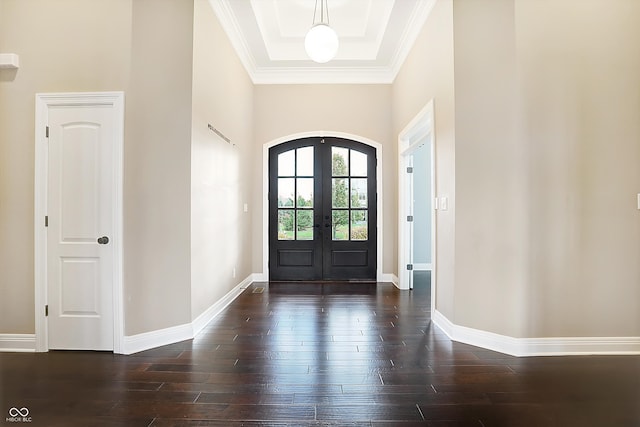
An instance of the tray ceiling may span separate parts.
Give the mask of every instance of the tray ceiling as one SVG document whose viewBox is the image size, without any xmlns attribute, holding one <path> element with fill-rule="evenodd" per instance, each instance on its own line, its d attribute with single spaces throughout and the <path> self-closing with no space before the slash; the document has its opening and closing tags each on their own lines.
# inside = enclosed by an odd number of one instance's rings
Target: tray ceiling
<svg viewBox="0 0 640 427">
<path fill-rule="evenodd" d="M 316 64 L 308 58 L 304 49 L 304 37 L 312 24 L 315 0 L 209 0 L 222 25 L 247 71 L 255 84 L 318 83 L 391 83 L 396 75 L 426 20 L 436 0 L 328 0 L 330 24 L 339 35 L 340 45 L 336 58 L 325 64 Z"/>
</svg>

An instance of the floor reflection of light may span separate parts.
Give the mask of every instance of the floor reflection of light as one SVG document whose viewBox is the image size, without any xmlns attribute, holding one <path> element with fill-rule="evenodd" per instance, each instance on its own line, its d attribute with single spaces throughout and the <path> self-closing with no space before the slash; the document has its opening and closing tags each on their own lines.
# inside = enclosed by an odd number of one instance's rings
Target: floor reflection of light
<svg viewBox="0 0 640 427">
<path fill-rule="evenodd" d="M 327 300 L 327 334 L 330 338 L 326 348 L 328 359 L 324 367 L 328 382 L 333 383 L 349 383 L 362 384 L 378 381 L 377 366 L 371 366 L 370 352 L 360 352 L 363 347 L 380 343 L 381 339 L 377 330 L 371 327 L 372 312 L 367 308 L 358 305 L 356 296 L 337 296 Z M 354 370 L 353 360 L 359 361 L 357 370 Z M 365 358 L 369 363 L 362 363 Z"/>
<path fill-rule="evenodd" d="M 295 298 L 295 303 L 291 303 L 292 294 L 288 294 L 288 304 L 279 304 L 276 296 L 272 296 L 269 303 L 270 315 L 272 319 L 265 351 L 284 356 L 279 360 L 272 360 L 273 373 L 286 372 L 284 380 L 291 384 L 305 384 L 313 388 L 313 394 L 334 393 L 340 391 L 343 384 L 362 384 L 374 382 L 381 383 L 377 372 L 383 362 L 378 360 L 363 364 L 362 361 L 370 359 L 370 352 L 360 352 L 359 348 L 381 343 L 380 333 L 371 326 L 374 313 L 368 308 L 358 305 L 357 295 L 301 295 Z M 292 368 L 306 366 L 308 370 L 306 375 L 301 375 L 301 370 Z M 353 360 L 359 360 L 355 372 Z M 318 298 L 322 302 L 318 306 Z"/>
</svg>

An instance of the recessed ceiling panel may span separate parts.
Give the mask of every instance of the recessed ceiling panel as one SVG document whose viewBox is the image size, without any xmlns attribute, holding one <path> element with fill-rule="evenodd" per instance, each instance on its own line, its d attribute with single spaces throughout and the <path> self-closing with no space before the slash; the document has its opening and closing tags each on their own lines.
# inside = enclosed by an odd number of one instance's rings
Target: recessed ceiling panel
<svg viewBox="0 0 640 427">
<path fill-rule="evenodd" d="M 290 74 L 292 82 L 338 82 L 391 83 L 436 0 L 328 0 L 330 26 L 339 34 L 340 46 L 335 59 L 326 64 L 316 64 L 307 57 L 304 47 L 304 39 L 313 22 L 316 0 L 209 0 L 243 63 L 255 82 L 265 82 L 284 83 L 288 81 L 286 75 Z"/>
</svg>

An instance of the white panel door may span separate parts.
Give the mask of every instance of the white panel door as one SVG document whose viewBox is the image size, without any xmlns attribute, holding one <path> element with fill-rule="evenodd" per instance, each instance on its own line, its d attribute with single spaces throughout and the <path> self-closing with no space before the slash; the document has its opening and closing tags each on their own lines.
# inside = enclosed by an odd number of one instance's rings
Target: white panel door
<svg viewBox="0 0 640 427">
<path fill-rule="evenodd" d="M 114 350 L 113 304 L 113 267 L 114 253 L 111 239 L 113 228 L 113 211 L 112 206 L 114 187 L 113 155 L 114 127 L 112 110 L 106 106 L 50 106 L 48 113 L 49 139 L 48 144 L 48 197 L 47 260 L 48 337 L 50 349 Z"/>
</svg>

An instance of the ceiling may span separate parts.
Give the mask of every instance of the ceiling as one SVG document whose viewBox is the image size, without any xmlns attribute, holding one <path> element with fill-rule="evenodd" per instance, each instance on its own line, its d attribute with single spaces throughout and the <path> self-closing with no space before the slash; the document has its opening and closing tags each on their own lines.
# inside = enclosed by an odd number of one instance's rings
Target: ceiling
<svg viewBox="0 0 640 427">
<path fill-rule="evenodd" d="M 330 25 L 337 32 L 340 42 L 338 53 L 332 61 L 324 64 L 316 64 L 307 57 L 304 47 L 304 38 L 312 23 L 316 0 L 209 0 L 239 57 L 254 83 L 259 84 L 320 83 L 366 83 L 385 84 L 393 81 L 433 7 L 435 0 L 328 0 Z"/>
</svg>

